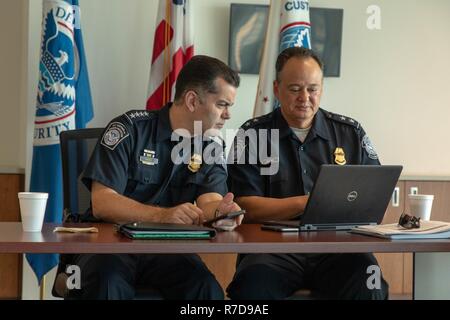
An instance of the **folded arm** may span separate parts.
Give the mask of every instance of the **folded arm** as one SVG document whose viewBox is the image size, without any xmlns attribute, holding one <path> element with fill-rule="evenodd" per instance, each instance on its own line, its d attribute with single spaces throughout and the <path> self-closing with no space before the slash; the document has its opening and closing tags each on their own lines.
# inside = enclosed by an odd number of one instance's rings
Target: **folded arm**
<svg viewBox="0 0 450 320">
<path fill-rule="evenodd" d="M 300 214 L 304 211 L 309 196 L 299 196 L 284 198 L 272 198 L 256 196 L 244 196 L 236 198 L 236 201 L 240 206 L 246 210 L 245 222 L 256 222 L 264 220 L 286 220 L 291 219 Z"/>
</svg>

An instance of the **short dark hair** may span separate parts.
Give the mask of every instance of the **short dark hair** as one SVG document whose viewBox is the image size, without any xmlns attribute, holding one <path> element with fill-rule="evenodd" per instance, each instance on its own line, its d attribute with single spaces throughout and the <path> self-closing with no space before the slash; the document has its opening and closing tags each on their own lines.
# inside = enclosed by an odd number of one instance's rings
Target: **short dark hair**
<svg viewBox="0 0 450 320">
<path fill-rule="evenodd" d="M 323 73 L 324 64 L 323 63 L 318 55 L 312 50 L 307 48 L 301 47 L 289 47 L 281 52 L 278 56 L 276 63 L 276 79 L 279 83 L 279 75 L 287 61 L 293 57 L 300 58 L 311 58 L 315 60 L 318 64 Z"/>
<path fill-rule="evenodd" d="M 189 60 L 184 66 L 177 77 L 176 83 L 174 100 L 177 101 L 189 90 L 199 90 L 204 91 L 201 93 L 217 93 L 218 91 L 216 87 L 215 80 L 221 78 L 234 87 L 238 89 L 240 82 L 240 78 L 237 72 L 218 59 L 203 55 L 196 55 Z"/>
</svg>

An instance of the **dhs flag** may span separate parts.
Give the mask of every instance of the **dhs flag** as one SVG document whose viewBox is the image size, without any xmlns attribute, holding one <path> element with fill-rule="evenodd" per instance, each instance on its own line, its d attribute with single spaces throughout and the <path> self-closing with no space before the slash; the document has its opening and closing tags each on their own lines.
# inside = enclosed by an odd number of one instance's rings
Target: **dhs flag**
<svg viewBox="0 0 450 320">
<path fill-rule="evenodd" d="M 194 47 L 190 0 L 160 0 L 155 33 L 151 68 L 149 84 L 149 92 L 146 107 L 149 110 L 159 109 L 173 99 L 176 79 L 181 69 L 192 57 L 194 53 Z"/>
<path fill-rule="evenodd" d="M 254 108 L 253 116 L 256 117 L 269 113 L 278 105 L 273 93 L 273 82 L 276 77 L 275 65 L 278 54 L 286 48 L 295 46 L 304 47 L 311 49 L 311 30 L 309 12 L 309 4 L 308 0 L 301 1 L 271 0 L 269 18 L 260 70 L 260 74 L 256 100 Z"/>
<path fill-rule="evenodd" d="M 41 54 L 39 69 L 40 73 L 38 88 L 34 135 L 32 169 L 31 175 L 30 192 L 47 192 L 49 196 L 45 216 L 45 222 L 61 222 L 63 209 L 62 180 L 62 170 L 59 140 L 59 136 L 62 131 L 85 127 L 87 122 L 93 118 L 93 110 L 81 31 L 80 26 L 80 12 L 77 0 L 43 0 L 43 16 Z M 39 283 L 44 275 L 51 269 L 58 264 L 58 254 L 27 254 L 27 260 L 35 273 Z"/>
</svg>

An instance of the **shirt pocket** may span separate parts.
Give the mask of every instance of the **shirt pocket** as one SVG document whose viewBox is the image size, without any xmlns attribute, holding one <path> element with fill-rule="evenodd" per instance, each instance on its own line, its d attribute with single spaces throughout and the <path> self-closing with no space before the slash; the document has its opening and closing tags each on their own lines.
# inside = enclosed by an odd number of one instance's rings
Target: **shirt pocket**
<svg viewBox="0 0 450 320">
<path fill-rule="evenodd" d="M 133 169 L 130 173 L 130 185 L 129 196 L 134 199 L 145 204 L 150 202 L 156 204 L 158 203 L 157 199 L 153 199 L 154 196 L 162 186 L 163 182 L 163 178 L 158 168 L 145 166 L 139 166 Z"/>
<path fill-rule="evenodd" d="M 191 185 L 200 185 L 204 183 L 204 181 L 205 175 L 201 172 L 194 173 L 188 172 L 190 173 L 181 173 L 174 176 L 171 181 L 171 185 L 177 188 L 187 188 Z"/>
<path fill-rule="evenodd" d="M 277 198 L 282 198 L 286 196 L 288 185 L 289 183 L 287 174 L 286 174 L 280 170 L 277 174 L 269 176 L 268 181 L 269 185 L 268 186 L 269 195 L 267 196 Z"/>
<path fill-rule="evenodd" d="M 193 203 L 196 199 L 198 195 L 199 188 L 204 184 L 204 180 L 205 176 L 200 172 L 194 173 L 188 172 L 184 172 L 177 175 L 171 180 L 170 186 L 170 190 L 172 198 L 172 201 L 176 204 L 188 202 Z"/>
<path fill-rule="evenodd" d="M 135 169 L 132 175 L 133 176 L 133 180 L 137 181 L 142 184 L 146 185 L 151 184 L 161 184 L 161 176 L 160 172 L 161 171 L 156 168 L 152 168 L 144 167 L 143 166 L 136 169 Z"/>
</svg>

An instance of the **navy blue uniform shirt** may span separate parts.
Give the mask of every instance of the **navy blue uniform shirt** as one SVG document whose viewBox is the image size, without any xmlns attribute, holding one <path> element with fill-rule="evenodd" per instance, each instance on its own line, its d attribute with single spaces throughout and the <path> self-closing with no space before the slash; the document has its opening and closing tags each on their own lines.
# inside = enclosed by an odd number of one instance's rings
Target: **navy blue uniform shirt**
<svg viewBox="0 0 450 320">
<path fill-rule="evenodd" d="M 261 175 L 261 169 L 271 165 L 258 159 L 257 163 L 248 163 L 250 150 L 257 150 L 256 146 L 247 140 L 241 146 L 246 145 L 243 154 L 235 151 L 239 144 L 235 140 L 233 144 L 234 152 L 234 163 L 228 160 L 229 181 L 230 191 L 234 193 L 236 197 L 245 196 L 261 196 L 277 198 L 282 198 L 309 194 L 317 177 L 321 164 L 332 164 L 343 163 L 343 158 L 348 165 L 380 165 L 378 157 L 367 135 L 358 122 L 350 118 L 319 109 L 314 118 L 312 126 L 304 142 L 300 141 L 281 114 L 281 110 L 278 108 L 269 114 L 248 121 L 241 127 L 246 133 L 250 129 L 255 129 L 256 133 L 261 129 L 279 129 L 279 155 L 271 160 L 279 162 L 279 171 L 272 175 Z M 246 156 L 246 164 L 235 163 L 242 156 Z M 343 152 L 336 155 L 337 148 L 341 148 Z"/>
<path fill-rule="evenodd" d="M 109 123 L 97 145 L 85 170 L 83 177 L 83 182 L 90 190 L 92 181 L 96 181 L 114 190 L 118 193 L 142 203 L 166 207 L 170 207 L 187 202 L 193 203 L 201 194 L 214 192 L 225 196 L 227 190 L 226 182 L 227 176 L 225 164 L 202 164 L 197 172 L 193 172 L 188 169 L 188 164 L 183 163 L 175 165 L 171 158 L 172 149 L 178 142 L 171 141 L 172 131 L 169 118 L 169 112 L 170 104 L 158 111 L 132 110 L 116 118 Z M 218 142 L 210 141 L 204 143 L 203 147 L 209 144 Z"/>
</svg>

